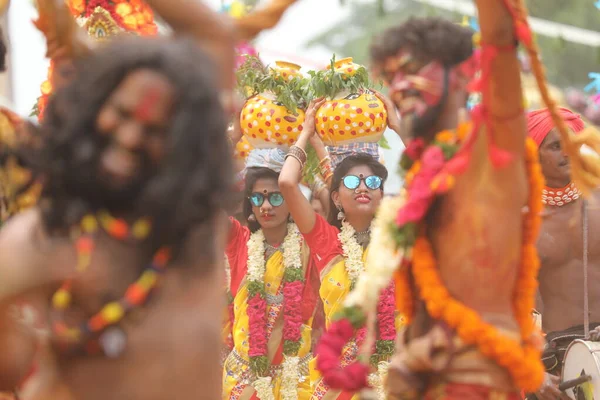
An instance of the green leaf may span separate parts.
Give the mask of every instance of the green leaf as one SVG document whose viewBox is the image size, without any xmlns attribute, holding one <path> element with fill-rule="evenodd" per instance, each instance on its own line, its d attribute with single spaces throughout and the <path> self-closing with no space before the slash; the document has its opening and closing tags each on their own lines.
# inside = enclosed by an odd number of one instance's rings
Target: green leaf
<svg viewBox="0 0 600 400">
<path fill-rule="evenodd" d="M 385 136 L 382 136 L 379 142 L 378 143 L 379 146 L 384 149 L 391 149 L 391 148 Z"/>
<path fill-rule="evenodd" d="M 268 371 L 269 367 L 269 362 L 267 356 L 255 356 L 250 358 L 250 368 L 258 377 L 262 377 L 267 376 Z"/>
<path fill-rule="evenodd" d="M 305 108 L 308 102 L 307 89 L 308 80 L 305 78 L 295 77 L 289 80 L 286 80 L 279 76 L 272 73 L 268 67 L 263 66 L 259 59 L 254 56 L 247 56 L 245 61 L 236 72 L 237 84 L 237 89 L 245 98 L 249 98 L 258 94 L 265 92 L 271 92 L 275 97 L 275 101 L 281 103 L 294 115 L 298 115 L 297 110 Z"/>
<path fill-rule="evenodd" d="M 286 340 L 284 341 L 283 350 L 284 354 L 288 356 L 297 356 L 299 351 L 302 344 L 302 340 L 301 340 L 297 342 L 293 341 Z"/>
</svg>

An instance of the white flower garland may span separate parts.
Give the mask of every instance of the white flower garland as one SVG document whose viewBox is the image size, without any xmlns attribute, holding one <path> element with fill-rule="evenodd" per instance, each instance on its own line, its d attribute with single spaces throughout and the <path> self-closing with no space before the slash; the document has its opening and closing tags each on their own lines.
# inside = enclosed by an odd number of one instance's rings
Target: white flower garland
<svg viewBox="0 0 600 400">
<path fill-rule="evenodd" d="M 247 277 L 248 281 L 257 281 L 264 282 L 264 278 L 266 267 L 264 237 L 262 230 L 259 230 L 252 234 L 247 244 L 248 250 L 248 266 Z M 301 235 L 296 225 L 290 222 L 287 227 L 287 234 L 282 244 L 281 248 L 283 252 L 283 261 L 284 269 L 291 268 L 302 268 L 301 245 Z M 290 357 L 286 358 L 282 366 L 282 374 L 281 379 L 282 383 L 281 390 L 284 400 L 296 400 L 298 397 L 297 392 L 297 388 L 300 375 L 299 368 L 299 357 Z M 257 396 L 260 400 L 274 400 L 274 396 L 271 384 L 272 382 L 271 377 L 260 377 L 251 385 L 255 388 Z"/>
<path fill-rule="evenodd" d="M 383 199 L 375 219 L 372 225 L 372 237 L 366 263 L 365 273 L 361 274 L 352 292 L 346 297 L 344 305 L 348 307 L 359 306 L 368 312 L 376 308 L 380 293 L 389 283 L 403 256 L 403 250 L 396 250 L 394 240 L 390 233 L 390 226 L 394 221 L 399 209 L 404 204 L 405 196 L 400 196 Z"/>
<path fill-rule="evenodd" d="M 384 383 L 386 379 L 389 367 L 389 362 L 382 361 L 378 365 L 378 371 L 369 375 L 368 380 L 369 385 L 374 389 L 377 395 L 378 400 L 386 400 L 386 392 L 384 387 Z"/>
<path fill-rule="evenodd" d="M 231 268 L 227 256 L 225 256 L 224 260 L 225 268 L 226 291 L 230 290 L 231 284 Z"/>
<path fill-rule="evenodd" d="M 282 367 L 282 377 L 280 391 L 281 400 L 296 400 L 298 397 L 298 384 L 300 380 L 300 372 L 299 368 L 300 358 L 296 356 L 294 357 L 287 357 L 286 355 Z"/>
<path fill-rule="evenodd" d="M 341 229 L 338 238 L 342 244 L 342 248 L 345 261 L 345 269 L 351 282 L 355 283 L 364 270 L 364 264 L 362 260 L 363 254 L 363 249 L 356 239 L 355 235 L 356 231 L 350 224 L 344 221 Z"/>
<path fill-rule="evenodd" d="M 271 385 L 272 378 L 269 376 L 267 377 L 261 377 L 254 381 L 252 384 L 256 391 L 257 397 L 262 400 L 275 400 L 275 399 Z"/>
</svg>

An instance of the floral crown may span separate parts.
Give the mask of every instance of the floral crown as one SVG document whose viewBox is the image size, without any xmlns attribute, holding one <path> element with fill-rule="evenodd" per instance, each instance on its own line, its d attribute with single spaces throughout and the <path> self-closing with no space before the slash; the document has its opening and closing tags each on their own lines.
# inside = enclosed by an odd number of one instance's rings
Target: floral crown
<svg viewBox="0 0 600 400">
<path fill-rule="evenodd" d="M 145 36 L 158 34 L 158 30 L 151 8 L 141 0 L 68 0 L 67 3 L 70 13 L 74 18 L 79 26 L 85 30 L 90 38 L 97 41 L 103 41 L 118 34 L 129 33 Z M 51 79 L 53 72 L 54 64 L 51 60 L 46 81 L 41 84 L 41 95 L 38 99 L 30 115 L 36 116 L 41 120 L 50 95 L 53 91 Z M 36 25 L 47 37 L 55 36 L 53 29 L 58 29 L 49 21 L 45 20 L 52 16 L 41 16 Z"/>
<path fill-rule="evenodd" d="M 132 33 L 140 35 L 156 35 L 158 31 L 151 8 L 140 0 L 69 0 L 68 3 L 71 12 L 76 19 L 78 24 L 86 30 L 90 37 L 98 40 L 102 40 L 120 33 Z"/>
</svg>

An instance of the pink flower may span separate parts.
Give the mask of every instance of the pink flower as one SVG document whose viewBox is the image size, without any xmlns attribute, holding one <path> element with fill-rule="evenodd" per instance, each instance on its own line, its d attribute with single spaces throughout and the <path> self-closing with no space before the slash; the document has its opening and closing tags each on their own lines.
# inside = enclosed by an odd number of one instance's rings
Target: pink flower
<svg viewBox="0 0 600 400">
<path fill-rule="evenodd" d="M 283 336 L 284 340 L 292 341 L 296 342 L 301 340 L 302 312 L 302 294 L 304 287 L 302 281 L 286 282 L 283 290 L 284 302 L 284 321 Z"/>
<path fill-rule="evenodd" d="M 266 311 L 267 306 L 265 300 L 258 294 L 257 294 L 248 301 L 248 308 L 247 312 L 249 320 L 249 349 L 248 353 L 250 357 L 259 356 L 263 356 L 267 354 L 267 345 L 266 324 L 267 320 Z"/>
<path fill-rule="evenodd" d="M 399 211 L 396 220 L 397 226 L 402 226 L 410 222 L 418 222 L 423 219 L 433 201 L 435 194 L 431 188 L 431 183 L 438 173 L 443 169 L 445 161 L 443 152 L 438 146 L 431 146 L 426 149 L 421 158 L 422 164 L 421 168 L 414 177 L 408 189 L 409 193 L 408 199 L 406 203 Z"/>
<path fill-rule="evenodd" d="M 368 366 L 358 362 L 353 363 L 344 368 L 341 368 L 339 359 L 344 346 L 354 335 L 354 329 L 348 320 L 344 318 L 333 323 L 322 337 L 316 349 L 317 359 L 317 367 L 322 374 L 326 384 L 332 388 L 352 392 L 357 391 L 367 386 L 367 377 L 369 370 Z"/>
<path fill-rule="evenodd" d="M 395 306 L 394 287 L 393 283 L 383 290 L 378 303 L 377 312 L 379 331 L 379 336 L 381 340 L 396 340 L 395 316 L 396 312 Z"/>
<path fill-rule="evenodd" d="M 440 147 L 435 146 L 431 146 L 426 149 L 421 158 L 422 166 L 424 170 L 432 171 L 436 173 L 440 171 L 444 165 L 445 161 L 444 154 Z"/>
</svg>

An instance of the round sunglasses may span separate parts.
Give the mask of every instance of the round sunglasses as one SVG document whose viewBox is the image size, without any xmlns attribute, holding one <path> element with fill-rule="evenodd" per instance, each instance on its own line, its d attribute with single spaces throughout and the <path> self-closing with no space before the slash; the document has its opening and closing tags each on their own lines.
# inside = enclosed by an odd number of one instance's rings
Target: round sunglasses
<svg viewBox="0 0 600 400">
<path fill-rule="evenodd" d="M 270 205 L 274 207 L 278 207 L 282 205 L 284 201 L 283 195 L 279 192 L 264 193 L 254 192 L 249 197 L 250 202 L 253 206 L 258 207 L 262 206 L 266 198 Z"/>
<path fill-rule="evenodd" d="M 382 185 L 382 181 L 381 177 L 375 175 L 367 176 L 367 177 L 352 175 L 346 175 L 342 180 L 345 187 L 351 190 L 357 189 L 360 185 L 361 181 L 364 181 L 367 188 L 373 190 L 380 189 Z"/>
</svg>

